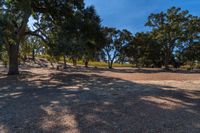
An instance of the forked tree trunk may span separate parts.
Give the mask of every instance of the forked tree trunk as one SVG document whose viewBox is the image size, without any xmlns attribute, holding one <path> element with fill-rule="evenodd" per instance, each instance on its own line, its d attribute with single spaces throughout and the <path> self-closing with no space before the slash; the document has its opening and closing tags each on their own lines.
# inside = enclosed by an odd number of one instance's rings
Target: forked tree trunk
<svg viewBox="0 0 200 133">
<path fill-rule="evenodd" d="M 19 46 L 20 42 L 23 38 L 25 34 L 26 28 L 27 30 L 27 26 L 29 19 L 29 18 L 31 15 L 31 11 L 29 12 L 28 10 L 23 16 L 22 23 L 19 25 L 21 25 L 15 37 L 17 43 L 14 45 L 9 44 L 8 48 L 9 62 L 9 68 L 8 75 L 18 75 L 19 73 L 19 66 L 18 62 L 19 50 Z"/>
<path fill-rule="evenodd" d="M 17 44 L 15 45 L 9 45 L 8 49 L 9 61 L 9 66 L 8 75 L 18 75 L 19 73 L 18 61 L 19 49 L 19 45 Z"/>
</svg>

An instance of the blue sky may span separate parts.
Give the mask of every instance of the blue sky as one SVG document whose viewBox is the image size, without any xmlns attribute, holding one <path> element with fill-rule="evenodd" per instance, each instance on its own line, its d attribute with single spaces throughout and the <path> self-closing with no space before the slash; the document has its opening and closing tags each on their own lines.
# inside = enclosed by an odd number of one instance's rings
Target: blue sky
<svg viewBox="0 0 200 133">
<path fill-rule="evenodd" d="M 148 17 L 150 13 L 154 13 L 162 11 L 166 11 L 169 8 L 173 6 L 180 7 L 185 10 L 189 10 L 191 14 L 200 16 L 200 0 L 85 0 L 86 6 L 90 5 L 94 5 L 97 11 L 97 12 L 101 17 L 102 21 L 102 25 L 105 26 L 115 27 L 120 29 L 124 29 L 125 28 L 129 30 L 133 33 L 149 30 L 144 25 L 147 20 L 147 16 Z"/>
</svg>

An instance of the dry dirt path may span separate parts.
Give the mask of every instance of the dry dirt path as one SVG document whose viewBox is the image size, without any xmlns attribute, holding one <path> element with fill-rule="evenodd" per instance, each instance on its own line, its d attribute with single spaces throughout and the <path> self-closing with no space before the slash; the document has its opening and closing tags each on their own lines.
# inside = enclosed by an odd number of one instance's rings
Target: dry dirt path
<svg viewBox="0 0 200 133">
<path fill-rule="evenodd" d="M 0 75 L 0 133 L 87 133 L 158 133 L 200 133 L 200 74 L 175 73 L 155 72 L 151 73 L 147 71 L 140 72 L 128 70 L 124 71 L 120 70 L 112 70 L 111 72 L 106 70 L 78 69 L 69 69 L 64 72 L 47 69 L 31 68 L 22 72 L 21 76 L 14 76 L 8 77 L 5 75 Z"/>
</svg>

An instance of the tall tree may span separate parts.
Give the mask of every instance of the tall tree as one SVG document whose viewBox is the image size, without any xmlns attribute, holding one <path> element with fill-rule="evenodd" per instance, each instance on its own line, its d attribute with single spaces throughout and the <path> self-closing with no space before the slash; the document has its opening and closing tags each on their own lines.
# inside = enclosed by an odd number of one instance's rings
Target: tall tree
<svg viewBox="0 0 200 133">
<path fill-rule="evenodd" d="M 73 17 L 63 22 L 61 30 L 60 30 L 57 43 L 58 43 L 57 48 L 57 49 L 61 55 L 62 54 L 66 55 L 73 60 L 74 64 L 75 64 L 76 59 L 84 59 L 85 66 L 87 67 L 88 65 L 89 59 L 93 58 L 95 53 L 101 49 L 103 42 L 102 44 L 103 36 L 101 30 L 101 21 L 100 17 L 96 14 L 95 8 L 92 6 L 90 6 L 78 12 L 74 13 Z"/>
<path fill-rule="evenodd" d="M 189 18 L 187 25 L 186 32 L 187 30 L 186 34 L 186 38 L 182 41 L 184 41 L 181 46 L 181 49 L 179 46 L 179 51 L 183 50 L 182 53 L 183 53 L 182 56 L 184 56 L 185 61 L 187 61 L 191 62 L 191 67 L 193 68 L 196 61 L 200 61 L 200 17 L 190 15 Z"/>
<path fill-rule="evenodd" d="M 126 55 L 129 59 L 129 60 L 132 64 L 136 64 L 137 67 L 160 67 L 162 63 L 161 58 L 162 60 L 162 48 L 160 44 L 154 39 L 153 40 L 153 36 L 151 32 L 149 34 L 148 32 L 146 33 L 140 32 L 142 33 L 137 33 L 134 37 L 130 43 L 123 48 L 124 53 L 126 53 Z"/>
<path fill-rule="evenodd" d="M 39 38 L 32 36 L 28 36 L 30 37 L 26 37 L 24 41 L 23 40 L 20 46 L 20 55 L 23 56 L 24 59 L 26 59 L 27 55 L 31 55 L 32 56 L 32 60 L 35 61 L 35 57 L 36 53 L 40 51 L 44 46 L 42 42 Z"/>
<path fill-rule="evenodd" d="M 0 23 L 4 23 L 1 26 L 3 30 L 2 31 L 5 36 L 3 38 L 4 44 L 6 44 L 7 52 L 8 50 L 9 60 L 9 70 L 8 74 L 18 74 L 19 72 L 18 68 L 18 64 L 19 46 L 21 42 L 26 35 L 34 35 L 39 37 L 45 40 L 48 38 L 46 35 L 42 34 L 42 31 L 49 31 L 59 25 L 62 19 L 66 19 L 73 14 L 72 12 L 76 11 L 79 9 L 84 7 L 83 1 L 82 0 L 78 1 L 68 1 L 58 0 L 56 1 L 52 0 L 48 1 L 44 0 L 8 0 L 2 0 L 0 6 L 1 14 Z M 29 30 L 28 27 L 28 23 L 31 16 L 33 16 L 33 18 L 37 20 L 37 25 L 39 28 L 34 31 Z M 46 26 L 40 26 L 41 22 L 44 22 L 44 20 L 49 23 L 43 24 Z"/>
<path fill-rule="evenodd" d="M 105 35 L 106 40 L 105 44 L 106 42 L 105 48 L 104 46 L 103 51 L 106 56 L 107 61 L 108 65 L 109 68 L 112 69 L 113 64 L 115 60 L 119 57 L 122 49 L 125 45 L 127 45 L 132 38 L 132 34 L 128 31 L 127 30 L 123 30 L 121 31 L 114 28 L 110 28 L 106 27 L 103 30 L 104 35 Z"/>
<path fill-rule="evenodd" d="M 82 31 L 83 35 L 83 44 L 84 42 L 83 51 L 83 58 L 85 66 L 86 67 L 88 67 L 88 63 L 90 59 L 94 59 L 96 54 L 101 51 L 101 50 L 104 46 L 104 43 L 105 39 L 101 30 L 101 20 L 99 16 L 97 14 L 94 7 L 92 6 L 88 7 L 84 10 L 84 23 Z"/>
<path fill-rule="evenodd" d="M 148 19 L 148 21 L 145 26 L 149 26 L 153 28 L 154 35 L 155 39 L 159 40 L 163 45 L 163 50 L 165 58 L 163 62 L 164 62 L 165 69 L 169 69 L 169 64 L 173 56 L 174 49 L 180 45 L 183 38 L 185 38 L 186 30 L 186 25 L 189 15 L 188 11 L 181 11 L 181 8 L 171 7 L 173 8 L 168 9 L 166 13 L 163 12 L 155 14 L 151 14 Z"/>
<path fill-rule="evenodd" d="M 31 5 L 31 1 L 22 0 L 20 1 L 15 0 L 9 1 L 7 1 L 5 0 L 1 7 L 2 12 L 0 21 L 4 24 L 2 25 L 1 25 L 3 30 L 2 31 L 4 35 L 2 38 L 4 44 L 6 44 L 6 48 L 8 52 L 9 58 L 9 70 L 8 74 L 17 74 L 19 73 L 18 68 L 18 64 L 19 46 L 21 41 L 24 37 L 24 34 L 27 28 L 27 24 L 29 20 L 29 18 L 32 12 L 30 7 Z"/>
</svg>

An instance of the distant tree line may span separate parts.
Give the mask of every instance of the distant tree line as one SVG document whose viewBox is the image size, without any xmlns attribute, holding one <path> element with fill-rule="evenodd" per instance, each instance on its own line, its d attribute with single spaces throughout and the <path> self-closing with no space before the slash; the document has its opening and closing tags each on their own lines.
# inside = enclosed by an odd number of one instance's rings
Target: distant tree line
<svg viewBox="0 0 200 133">
<path fill-rule="evenodd" d="M 183 11 L 179 8 L 173 7 L 169 9 L 168 8 L 167 12 L 163 12 L 155 14 L 151 14 L 148 19 L 146 26 L 150 26 L 152 30 L 150 32 L 142 33 L 137 33 L 130 44 L 125 47 L 125 52 L 131 61 L 131 62 L 139 64 L 142 66 L 151 67 L 158 67 L 165 66 L 166 69 L 169 69 L 169 65 L 173 65 L 174 67 L 178 67 L 183 64 L 190 61 L 192 65 L 200 61 L 199 55 L 200 49 L 200 17 L 191 15 L 188 11 Z"/>
<path fill-rule="evenodd" d="M 138 67 L 164 67 L 169 70 L 171 66 L 178 68 L 182 65 L 187 64 L 194 68 L 196 64 L 200 62 L 200 17 L 191 15 L 188 11 L 183 11 L 179 8 L 173 7 L 164 12 L 153 14 L 150 15 L 146 24 L 151 30 L 147 32 L 139 32 L 134 35 L 129 31 L 125 29 L 121 30 L 111 27 L 105 27 L 101 25 L 101 17 L 97 14 L 94 6 L 86 7 L 83 0 L 76 1 L 56 0 L 19 0 L 0 0 L 0 60 L 9 66 L 8 74 L 12 75 L 19 74 L 19 63 L 21 59 L 25 61 L 30 53 L 34 62 L 36 53 L 48 54 L 52 62 L 61 58 L 62 57 L 64 63 L 63 68 L 67 69 L 67 59 L 72 59 L 73 65 L 77 65 L 77 60 L 83 60 L 85 67 L 88 67 L 89 61 L 104 61 L 108 64 L 108 68 L 112 68 L 114 63 L 128 63 L 136 65 Z M 32 20 L 33 25 L 30 28 L 29 21 Z"/>
</svg>

